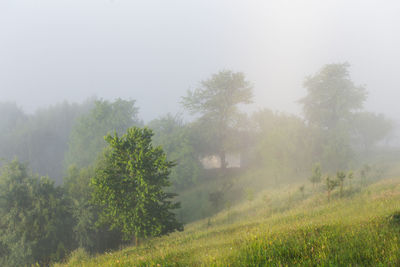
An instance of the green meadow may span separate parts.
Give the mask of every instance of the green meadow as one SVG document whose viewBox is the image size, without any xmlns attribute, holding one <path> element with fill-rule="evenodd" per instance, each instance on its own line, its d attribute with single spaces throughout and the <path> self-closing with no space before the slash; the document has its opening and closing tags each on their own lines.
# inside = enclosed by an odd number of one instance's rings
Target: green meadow
<svg viewBox="0 0 400 267">
<path fill-rule="evenodd" d="M 297 185 L 281 186 L 277 189 L 265 190 L 256 194 L 254 198 L 225 209 L 213 216 L 186 225 L 184 232 L 176 232 L 167 236 L 147 240 L 137 247 L 129 246 L 113 252 L 90 256 L 83 250 L 75 250 L 66 262 L 55 266 L 265 266 L 400 266 L 400 177 L 393 176 L 372 183 L 367 186 L 347 185 L 341 197 L 337 188 L 333 193 L 329 202 L 323 184 L 314 189 L 310 184 L 306 184 L 305 189 L 302 193 Z"/>
</svg>

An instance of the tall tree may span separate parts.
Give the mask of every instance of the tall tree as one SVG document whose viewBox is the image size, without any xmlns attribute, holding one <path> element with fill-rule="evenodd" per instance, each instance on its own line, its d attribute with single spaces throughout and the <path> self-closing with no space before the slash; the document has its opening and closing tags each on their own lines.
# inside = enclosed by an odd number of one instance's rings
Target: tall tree
<svg viewBox="0 0 400 267">
<path fill-rule="evenodd" d="M 303 106 L 304 115 L 309 122 L 318 125 L 319 127 L 331 130 L 336 129 L 341 123 L 349 121 L 351 113 L 361 109 L 366 98 L 367 94 L 364 87 L 355 85 L 350 78 L 348 69 L 349 63 L 342 63 L 340 64 L 331 64 L 325 65 L 317 74 L 307 77 L 303 85 L 307 90 L 307 96 L 301 99 L 300 102 Z"/>
<path fill-rule="evenodd" d="M 305 117 L 311 126 L 315 126 L 319 128 L 321 138 L 318 138 L 320 142 L 322 162 L 325 168 L 333 170 L 346 168 L 349 161 L 354 154 L 351 147 L 351 122 L 353 115 L 361 109 L 366 98 L 367 94 L 363 86 L 356 86 L 350 78 L 348 69 L 349 63 L 342 63 L 340 64 L 330 64 L 326 65 L 316 74 L 307 78 L 304 83 L 304 86 L 307 90 L 307 95 L 299 101 L 302 104 Z"/>
<path fill-rule="evenodd" d="M 202 130 L 204 143 L 208 144 L 208 149 L 211 153 L 215 153 L 219 154 L 221 161 L 221 168 L 226 168 L 226 153 L 233 145 L 232 138 L 235 125 L 240 117 L 239 104 L 248 104 L 252 102 L 252 86 L 245 78 L 244 74 L 240 72 L 234 72 L 226 70 L 213 75 L 210 79 L 201 82 L 201 87 L 192 91 L 188 91 L 187 96 L 182 98 L 182 105 L 193 114 L 200 114 L 198 125 Z"/>
<path fill-rule="evenodd" d="M 134 127 L 129 129 L 122 137 L 107 135 L 105 139 L 109 145 L 105 153 L 104 161 L 98 165 L 92 183 L 94 190 L 93 196 L 95 202 L 102 207 L 101 218 L 106 222 L 110 222 L 113 229 L 121 229 L 125 239 L 135 237 L 136 242 L 140 238 L 165 234 L 177 230 L 182 230 L 184 226 L 175 220 L 175 215 L 172 210 L 179 208 L 179 203 L 172 203 L 171 199 L 177 194 L 163 192 L 164 188 L 170 185 L 168 178 L 174 163 L 167 160 L 166 155 L 160 147 L 153 147 L 151 140 L 153 134 L 151 130 L 146 128 L 142 129 Z"/>
</svg>

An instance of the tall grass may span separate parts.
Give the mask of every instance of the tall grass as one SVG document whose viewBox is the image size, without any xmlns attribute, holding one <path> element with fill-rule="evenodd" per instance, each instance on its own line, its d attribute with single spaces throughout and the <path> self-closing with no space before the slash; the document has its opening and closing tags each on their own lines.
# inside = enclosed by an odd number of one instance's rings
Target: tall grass
<svg viewBox="0 0 400 267">
<path fill-rule="evenodd" d="M 400 179 L 382 180 L 368 187 L 345 190 L 341 199 L 338 192 L 332 194 L 332 200 L 328 202 L 326 192 L 320 191 L 305 190 L 304 195 L 298 191 L 298 184 L 276 190 L 268 190 L 261 193 L 254 199 L 225 210 L 210 218 L 187 225 L 184 232 L 149 240 L 139 247 L 129 247 L 120 251 L 91 257 L 81 257 L 79 262 L 76 257 L 65 266 L 297 266 L 400 266 L 400 183 Z"/>
</svg>

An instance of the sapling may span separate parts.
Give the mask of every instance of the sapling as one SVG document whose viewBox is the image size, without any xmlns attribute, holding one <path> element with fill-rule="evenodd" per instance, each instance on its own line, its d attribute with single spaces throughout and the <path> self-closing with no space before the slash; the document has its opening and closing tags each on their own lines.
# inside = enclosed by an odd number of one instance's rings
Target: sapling
<svg viewBox="0 0 400 267">
<path fill-rule="evenodd" d="M 346 177 L 346 174 L 342 171 L 338 171 L 336 177 L 337 175 L 337 180 L 338 184 L 340 187 L 340 197 L 344 196 L 343 195 L 343 191 L 344 181 Z"/>
<path fill-rule="evenodd" d="M 330 201 L 331 192 L 333 191 L 338 184 L 336 180 L 331 179 L 329 175 L 326 178 L 326 184 L 328 197 L 328 201 Z"/>
</svg>

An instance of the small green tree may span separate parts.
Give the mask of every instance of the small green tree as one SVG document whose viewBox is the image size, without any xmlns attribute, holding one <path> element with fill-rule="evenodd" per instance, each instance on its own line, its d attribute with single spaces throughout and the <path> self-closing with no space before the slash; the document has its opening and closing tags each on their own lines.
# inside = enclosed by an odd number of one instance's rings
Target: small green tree
<svg viewBox="0 0 400 267">
<path fill-rule="evenodd" d="M 312 171 L 312 176 L 310 178 L 311 183 L 313 184 L 313 188 L 315 189 L 316 185 L 317 184 L 321 182 L 322 173 L 321 172 L 321 167 L 319 163 L 318 163 L 314 165 Z"/>
<path fill-rule="evenodd" d="M 336 188 L 338 184 L 337 180 L 335 180 L 331 179 L 329 175 L 326 178 L 326 186 L 328 197 L 328 201 L 330 201 L 331 197 L 331 192 Z"/>
<path fill-rule="evenodd" d="M 105 152 L 103 161 L 98 164 L 92 183 L 94 189 L 93 200 L 102 208 L 101 217 L 102 221 L 109 222 L 112 229 L 121 229 L 126 240 L 134 236 L 137 245 L 139 239 L 151 236 L 157 236 L 177 230 L 183 230 L 183 225 L 176 220 L 175 215 L 171 210 L 179 208 L 179 203 L 172 203 L 171 199 L 177 194 L 163 192 L 164 188 L 170 185 L 168 178 L 174 163 L 166 160 L 166 155 L 160 147 L 153 147 L 151 142 L 153 133 L 150 129 L 133 127 L 128 129 L 126 134 L 121 137 L 108 135 L 105 138 L 109 145 Z"/>
<path fill-rule="evenodd" d="M 337 175 L 337 180 L 338 184 L 340 187 L 340 197 L 344 196 L 343 195 L 344 179 L 345 181 L 346 175 L 343 171 L 338 171 L 336 177 Z"/>
</svg>

